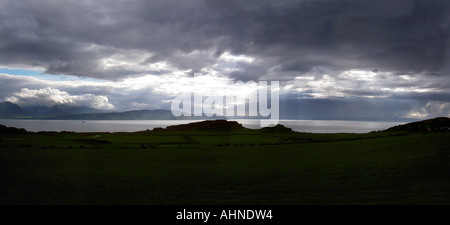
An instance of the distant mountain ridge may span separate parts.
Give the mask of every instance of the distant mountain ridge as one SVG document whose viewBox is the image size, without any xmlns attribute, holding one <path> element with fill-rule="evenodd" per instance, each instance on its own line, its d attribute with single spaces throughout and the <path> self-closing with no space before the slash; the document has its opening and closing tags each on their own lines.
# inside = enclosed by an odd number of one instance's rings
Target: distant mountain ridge
<svg viewBox="0 0 450 225">
<path fill-rule="evenodd" d="M 170 110 L 136 110 L 134 111 L 119 112 L 99 113 L 77 114 L 67 114 L 56 116 L 49 117 L 45 119 L 66 120 L 173 120 L 180 119 L 172 114 Z"/>
<path fill-rule="evenodd" d="M 86 107 L 74 107 L 62 104 L 50 107 L 42 106 L 33 106 L 21 107 L 16 104 L 9 102 L 2 102 L 0 105 L 0 119 L 36 119 L 59 120 L 163 120 L 206 119 L 225 119 L 225 117 L 215 116 L 211 117 L 201 116 L 203 117 L 184 116 L 178 117 L 174 116 L 170 110 L 159 109 L 151 110 L 136 110 L 121 112 L 106 112 L 92 108 Z"/>
<path fill-rule="evenodd" d="M 1 102 L 0 105 L 0 118 L 23 118 L 27 116 L 27 112 L 23 109 L 17 105 L 10 102 Z"/>
<path fill-rule="evenodd" d="M 0 102 L 0 118 L 5 119 L 43 119 L 51 117 L 58 116 L 73 114 L 88 113 L 98 113 L 105 112 L 100 110 L 88 107 L 76 107 L 63 104 L 58 104 L 51 107 L 43 106 L 30 106 L 20 107 L 19 105 L 9 102 Z"/>
</svg>

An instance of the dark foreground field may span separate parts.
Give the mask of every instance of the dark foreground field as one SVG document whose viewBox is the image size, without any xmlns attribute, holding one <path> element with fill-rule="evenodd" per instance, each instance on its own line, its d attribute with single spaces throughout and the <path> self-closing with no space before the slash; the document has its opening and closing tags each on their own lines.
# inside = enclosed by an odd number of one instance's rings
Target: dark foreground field
<svg viewBox="0 0 450 225">
<path fill-rule="evenodd" d="M 0 204 L 253 204 L 450 204 L 450 132 L 410 132 L 398 130 L 363 134 L 312 134 L 291 132 L 282 128 L 269 130 L 250 130 L 233 126 L 213 130 L 207 128 L 163 130 L 132 133 L 39 133 L 4 132 L 0 136 Z"/>
</svg>

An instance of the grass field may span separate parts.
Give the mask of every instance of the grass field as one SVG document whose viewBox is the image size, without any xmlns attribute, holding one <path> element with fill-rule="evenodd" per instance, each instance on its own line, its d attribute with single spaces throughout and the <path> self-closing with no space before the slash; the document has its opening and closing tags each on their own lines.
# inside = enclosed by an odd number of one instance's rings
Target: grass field
<svg viewBox="0 0 450 225">
<path fill-rule="evenodd" d="M 265 132 L 261 130 L 240 130 L 204 131 L 200 130 L 182 131 L 157 131 L 129 133 L 46 133 L 0 134 L 0 204 L 7 204 L 201 204 L 350 204 L 450 204 L 450 132 L 411 133 L 405 132 L 377 132 L 365 134 L 316 134 L 289 132 Z"/>
</svg>

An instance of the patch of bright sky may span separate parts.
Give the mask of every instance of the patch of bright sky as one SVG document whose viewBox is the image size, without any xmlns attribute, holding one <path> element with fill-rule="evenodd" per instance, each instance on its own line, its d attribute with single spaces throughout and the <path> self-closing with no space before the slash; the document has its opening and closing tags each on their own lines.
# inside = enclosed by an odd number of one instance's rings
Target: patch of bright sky
<svg viewBox="0 0 450 225">
<path fill-rule="evenodd" d="M 92 78 L 81 77 L 77 76 L 63 75 L 58 75 L 44 74 L 44 71 L 38 70 L 17 69 L 1 68 L 0 69 L 0 73 L 7 74 L 11 75 L 26 76 L 34 77 L 41 80 L 52 81 L 85 81 L 98 82 L 102 82 L 102 80 L 100 80 Z"/>
<path fill-rule="evenodd" d="M 219 58 L 227 62 L 245 62 L 250 63 L 254 61 L 254 58 L 249 56 L 243 55 L 232 55 L 232 54 L 228 52 L 224 52 Z"/>
</svg>

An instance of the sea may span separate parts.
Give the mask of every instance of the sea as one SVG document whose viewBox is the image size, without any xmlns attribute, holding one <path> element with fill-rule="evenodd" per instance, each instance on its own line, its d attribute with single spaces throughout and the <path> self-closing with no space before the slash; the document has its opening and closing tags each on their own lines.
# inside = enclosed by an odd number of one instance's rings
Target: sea
<svg viewBox="0 0 450 225">
<path fill-rule="evenodd" d="M 29 120 L 7 119 L 0 119 L 0 124 L 9 127 L 23 128 L 29 131 L 37 132 L 40 131 L 54 131 L 59 132 L 63 131 L 84 132 L 132 132 L 148 130 L 159 127 L 164 128 L 168 126 L 196 122 L 200 120 L 88 120 L 84 121 L 80 120 Z M 365 133 L 382 130 L 401 124 L 405 124 L 405 122 L 390 122 L 368 121 L 353 121 L 331 120 L 280 120 L 279 123 L 297 132 L 320 133 Z M 252 129 L 260 129 L 260 121 L 256 119 L 236 119 L 235 121 L 239 122 L 245 127 Z"/>
</svg>

